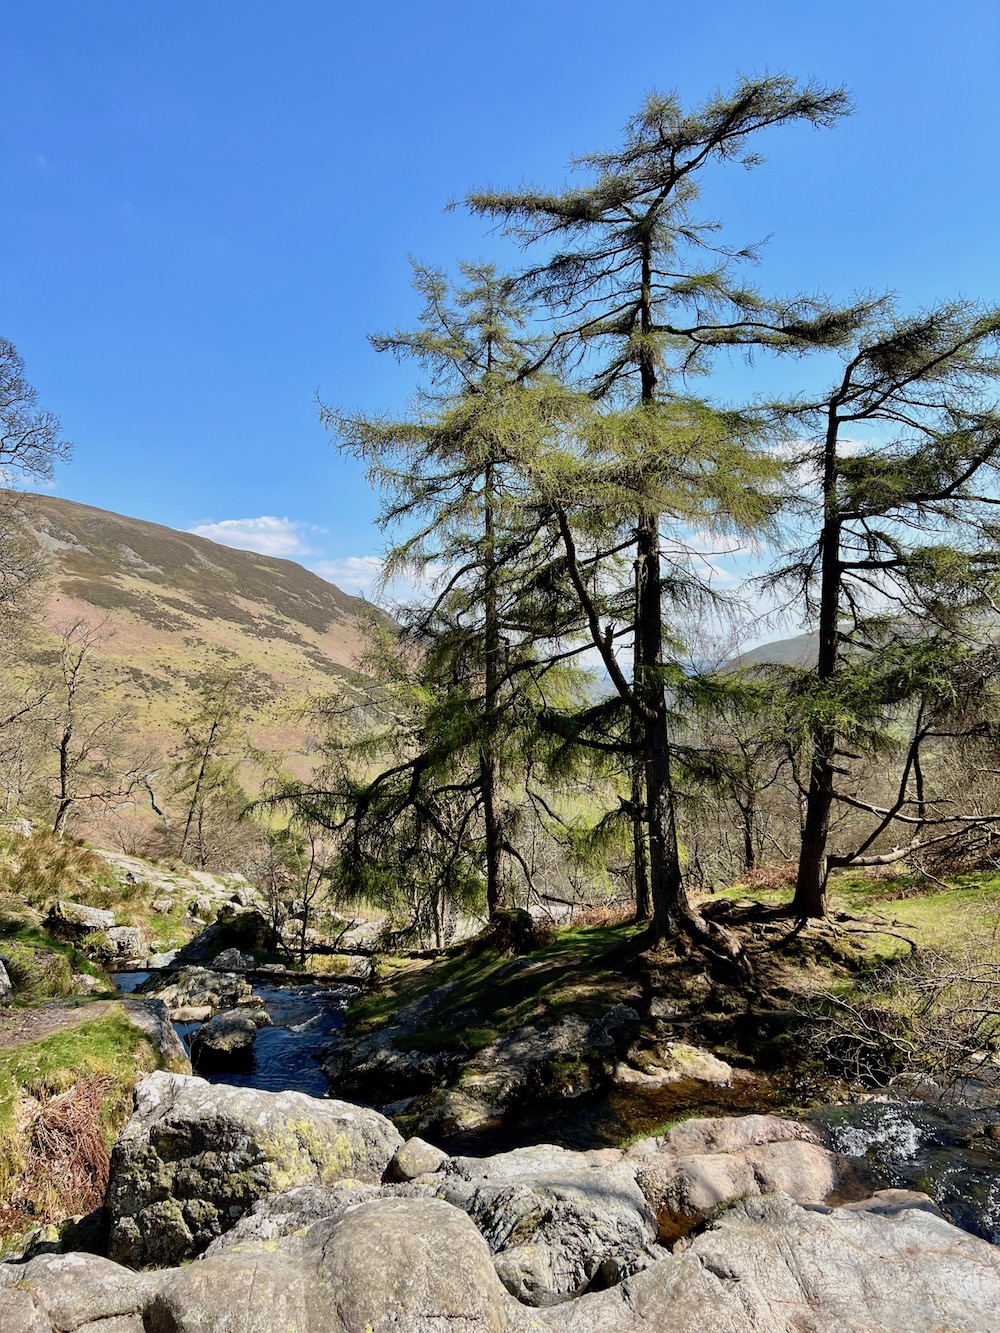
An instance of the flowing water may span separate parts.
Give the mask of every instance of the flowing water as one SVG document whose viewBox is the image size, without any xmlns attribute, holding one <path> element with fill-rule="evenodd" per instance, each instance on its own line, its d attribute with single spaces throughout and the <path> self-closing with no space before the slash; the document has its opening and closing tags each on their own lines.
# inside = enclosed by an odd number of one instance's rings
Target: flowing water
<svg viewBox="0 0 1000 1333">
<path fill-rule="evenodd" d="M 327 1096 L 329 1084 L 318 1062 L 319 1051 L 337 1030 L 343 1027 L 347 1002 L 358 992 L 353 986 L 304 983 L 279 986 L 254 984 L 254 993 L 261 1000 L 273 1026 L 261 1028 L 254 1043 L 252 1064 L 245 1069 L 212 1071 L 204 1075 L 209 1082 L 277 1091 L 294 1090 L 318 1097 Z M 113 978 L 121 993 L 131 993 L 150 975 L 148 971 L 113 973 Z M 175 1023 L 174 1027 L 186 1048 L 190 1049 L 190 1037 L 200 1027 L 201 1023 Z"/>
</svg>

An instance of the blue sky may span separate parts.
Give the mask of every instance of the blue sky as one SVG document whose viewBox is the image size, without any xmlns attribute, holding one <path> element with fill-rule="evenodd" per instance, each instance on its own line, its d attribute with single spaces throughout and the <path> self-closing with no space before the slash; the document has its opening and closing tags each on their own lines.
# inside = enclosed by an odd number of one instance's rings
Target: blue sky
<svg viewBox="0 0 1000 1333">
<path fill-rule="evenodd" d="M 570 156 L 614 144 L 621 125 L 651 88 L 672 89 L 694 104 L 743 73 L 779 72 L 849 87 L 858 111 L 834 130 L 780 129 L 760 144 L 769 161 L 753 174 L 737 170 L 709 181 L 705 204 L 740 242 L 771 236 L 757 280 L 768 291 L 822 290 L 836 297 L 892 287 L 910 307 L 960 294 L 1000 302 L 998 245 L 1000 6 L 993 0 L 797 4 L 722 0 L 702 8 L 663 1 L 624 11 L 590 0 L 479 5 L 388 0 L 371 9 L 324 0 L 173 2 L 22 0 L 4 11 L 0 168 L 6 186 L 0 254 L 0 334 L 15 342 L 44 405 L 59 413 L 76 454 L 57 474 L 59 495 L 303 561 L 353 590 L 370 578 L 380 539 L 372 524 L 376 506 L 357 463 L 339 457 L 318 424 L 315 395 L 347 408 L 399 409 L 411 376 L 368 348 L 365 333 L 413 321 L 407 254 L 433 264 L 510 255 L 502 242 L 444 203 L 475 185 L 561 184 Z"/>
</svg>

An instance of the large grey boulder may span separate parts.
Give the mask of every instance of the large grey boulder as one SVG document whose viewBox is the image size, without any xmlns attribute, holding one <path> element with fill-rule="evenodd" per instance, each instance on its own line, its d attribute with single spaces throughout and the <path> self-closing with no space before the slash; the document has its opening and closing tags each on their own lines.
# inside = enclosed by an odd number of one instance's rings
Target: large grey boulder
<svg viewBox="0 0 1000 1333">
<path fill-rule="evenodd" d="M 162 1000 L 173 1014 L 193 1008 L 226 1009 L 238 1006 L 253 1006 L 260 1003 L 254 995 L 252 985 L 243 975 L 218 972 L 204 967 L 189 966 L 176 971 L 152 975 L 138 987 L 136 993 L 153 995 Z"/>
<path fill-rule="evenodd" d="M 895 1195 L 835 1209 L 801 1207 L 784 1195 L 745 1199 L 726 1212 L 682 1251 L 667 1256 L 619 1286 L 543 1312 L 552 1333 L 737 1333 L 986 1333 L 997 1328 L 1000 1305 L 1000 1250 L 953 1227 L 928 1208 L 925 1196 Z"/>
<path fill-rule="evenodd" d="M 640 1161 L 636 1182 L 656 1213 L 661 1241 L 672 1242 L 704 1221 L 721 1204 L 735 1198 L 784 1191 L 800 1203 L 825 1201 L 833 1196 L 856 1197 L 863 1191 L 856 1167 L 845 1158 L 820 1146 L 810 1128 L 769 1115 L 693 1122 L 679 1126 L 655 1155 Z"/>
<path fill-rule="evenodd" d="M 0 958 L 0 1004 L 8 1004 L 12 998 L 13 992 L 13 987 L 6 967 L 4 961 Z"/>
<path fill-rule="evenodd" d="M 465 1215 L 439 1200 L 381 1199 L 359 1205 L 333 1221 L 318 1223 L 309 1233 L 307 1253 L 330 1291 L 331 1327 L 344 1329 L 344 1333 L 391 1333 L 409 1329 L 416 1333 L 503 1333 L 526 1324 L 515 1316 L 516 1308 L 497 1279 L 486 1244 Z"/>
<path fill-rule="evenodd" d="M 72 902 L 60 900 L 49 907 L 46 924 L 54 933 L 79 937 L 85 934 L 98 931 L 105 932 L 115 927 L 115 920 L 113 911 L 95 908 Z"/>
<path fill-rule="evenodd" d="M 130 959 L 144 957 L 146 947 L 142 931 L 136 926 L 114 926 L 106 932 L 107 948 L 106 952 L 109 957 L 125 958 Z"/>
<path fill-rule="evenodd" d="M 156 1072 L 140 1082 L 135 1093 L 135 1110 L 113 1149 L 107 1201 L 111 1222 L 110 1257 L 136 1267 L 174 1263 L 197 1254 L 242 1216 L 255 1200 L 299 1184 L 330 1184 L 342 1179 L 379 1183 L 402 1138 L 391 1122 L 372 1110 L 292 1092 L 277 1093 L 209 1084 L 200 1079 Z"/>
<path fill-rule="evenodd" d="M 19 1333 L 22 1328 L 33 1333 L 82 1333 L 95 1327 L 103 1333 L 143 1332 L 142 1314 L 159 1288 L 159 1275 L 137 1274 L 97 1255 L 82 1253 L 42 1255 L 25 1264 L 0 1264 L 0 1328 L 5 1333 Z"/>
<path fill-rule="evenodd" d="M 546 1306 L 569 1300 L 591 1287 L 609 1286 L 649 1265 L 656 1257 L 656 1220 L 636 1184 L 634 1167 L 623 1161 L 613 1164 L 593 1161 L 594 1155 L 544 1145 L 483 1159 L 459 1158 L 446 1162 L 440 1177 L 439 1196 L 467 1212 L 488 1244 L 498 1274 L 508 1291 L 527 1306 Z"/>
</svg>

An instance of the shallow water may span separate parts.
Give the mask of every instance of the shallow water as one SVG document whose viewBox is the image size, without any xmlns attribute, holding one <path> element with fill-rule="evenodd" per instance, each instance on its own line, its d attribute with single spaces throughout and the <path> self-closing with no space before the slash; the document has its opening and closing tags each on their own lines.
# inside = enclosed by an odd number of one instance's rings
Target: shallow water
<svg viewBox="0 0 1000 1333">
<path fill-rule="evenodd" d="M 254 1043 L 252 1064 L 246 1069 L 216 1071 L 203 1075 L 208 1082 L 275 1091 L 300 1091 L 316 1097 L 328 1096 L 328 1081 L 318 1062 L 319 1051 L 344 1024 L 347 1001 L 356 993 L 356 988 L 305 983 L 301 985 L 270 986 L 255 983 L 253 992 L 261 999 L 273 1025 L 261 1029 Z M 150 972 L 122 972 L 111 975 L 122 994 L 132 993 L 149 976 Z M 175 1023 L 174 1027 L 188 1051 L 191 1037 L 201 1023 Z"/>
</svg>

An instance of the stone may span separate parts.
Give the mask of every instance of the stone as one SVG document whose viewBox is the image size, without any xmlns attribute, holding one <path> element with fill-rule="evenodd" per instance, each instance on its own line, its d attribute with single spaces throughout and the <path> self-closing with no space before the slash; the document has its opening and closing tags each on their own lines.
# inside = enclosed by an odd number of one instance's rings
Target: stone
<svg viewBox="0 0 1000 1333">
<path fill-rule="evenodd" d="M 330 1294 L 313 1272 L 282 1253 L 231 1253 L 219 1255 L 171 1272 L 169 1278 L 151 1302 L 147 1327 L 161 1333 L 287 1333 L 341 1333 L 341 1325 L 329 1320 Z"/>
<path fill-rule="evenodd" d="M 24 1311 L 23 1295 L 28 1295 L 37 1311 L 47 1322 L 37 1324 L 45 1332 L 72 1333 L 98 1321 L 102 1333 L 112 1319 L 141 1321 L 134 1326 L 142 1333 L 141 1315 L 159 1287 L 158 1275 L 138 1274 L 97 1255 L 76 1252 L 68 1254 L 48 1254 L 37 1257 L 24 1264 L 0 1264 L 0 1328 L 5 1333 L 15 1324 L 8 1317 L 8 1308 L 18 1308 L 9 1300 L 11 1287 L 18 1289 L 18 1302 Z"/>
<path fill-rule="evenodd" d="M 722 1204 L 735 1198 L 785 1191 L 800 1203 L 823 1202 L 834 1195 L 856 1197 L 861 1184 L 857 1170 L 847 1159 L 820 1146 L 807 1128 L 773 1117 L 749 1117 L 715 1121 L 689 1122 L 691 1129 L 669 1136 L 657 1154 L 642 1161 L 635 1180 L 656 1213 L 661 1241 L 670 1244 L 707 1219 Z M 697 1151 L 701 1144 L 711 1144 L 707 1151 Z M 766 1135 L 772 1131 L 777 1138 L 768 1140 Z M 740 1126 L 741 1119 L 752 1123 Z"/>
<path fill-rule="evenodd" d="M 372 1110 L 292 1092 L 275 1093 L 206 1083 L 201 1079 L 154 1072 L 135 1089 L 135 1110 L 113 1149 L 107 1200 L 111 1221 L 109 1253 L 113 1259 L 138 1267 L 174 1263 L 196 1254 L 235 1223 L 258 1199 L 299 1184 L 330 1184 L 345 1178 L 378 1184 L 403 1138 L 390 1122 Z"/>
<path fill-rule="evenodd" d="M 138 998 L 133 995 L 122 999 L 122 1010 L 129 1023 L 145 1035 L 161 1056 L 164 1068 L 172 1073 L 191 1074 L 191 1066 L 187 1051 L 177 1034 L 165 1005 L 160 1000 Z"/>
<path fill-rule="evenodd" d="M 345 1182 L 329 1186 L 297 1186 L 255 1202 L 231 1229 L 213 1241 L 205 1252 L 205 1258 L 238 1248 L 267 1247 L 277 1240 L 303 1233 L 315 1222 L 337 1217 L 348 1208 L 381 1196 L 384 1187 L 356 1182 Z"/>
<path fill-rule="evenodd" d="M 169 897 L 165 896 L 154 899 L 151 904 L 151 909 L 155 914 L 164 915 L 171 913 L 174 905 L 173 900 Z"/>
<path fill-rule="evenodd" d="M 420 1176 L 437 1173 L 449 1157 L 445 1152 L 422 1139 L 418 1137 L 411 1137 L 398 1149 L 390 1163 L 388 1173 L 389 1179 L 403 1182 L 412 1180 Z"/>
<path fill-rule="evenodd" d="M 395 1330 L 427 1333 L 439 1329 L 454 1333 L 506 1333 L 510 1326 L 510 1301 L 493 1268 L 489 1250 L 468 1217 L 440 1200 L 381 1199 L 355 1206 L 335 1221 L 317 1223 L 310 1231 L 306 1248 L 329 1291 L 329 1305 L 346 1333 L 391 1333 Z"/>
<path fill-rule="evenodd" d="M 137 993 L 156 996 L 165 1003 L 172 1013 L 184 1009 L 207 1007 L 213 1010 L 260 1003 L 255 1000 L 252 986 L 243 975 L 218 972 L 205 967 L 189 966 L 176 971 L 152 975 L 137 988 Z"/>
<path fill-rule="evenodd" d="M 238 948 L 232 947 L 219 953 L 212 961 L 211 966 L 215 969 L 230 972 L 241 972 L 253 967 L 254 961 L 251 955 L 244 955 Z"/>
<path fill-rule="evenodd" d="M 114 913 L 109 910 L 95 908 L 72 902 L 58 901 L 49 908 L 46 924 L 56 934 L 62 933 L 79 937 L 92 932 L 101 931 L 105 932 L 115 927 Z"/>
<path fill-rule="evenodd" d="M 4 962 L 0 959 L 0 1004 L 6 1004 L 10 1002 L 13 995 L 13 987 Z"/>
<path fill-rule="evenodd" d="M 146 965 L 146 969 L 151 971 L 169 968 L 175 961 L 177 950 L 166 951 L 168 952 L 157 953 L 149 956 L 145 961 Z"/>
<path fill-rule="evenodd" d="M 469 1214 L 489 1246 L 498 1275 L 508 1291 L 524 1304 L 541 1308 L 569 1300 L 592 1286 L 612 1285 L 656 1260 L 656 1220 L 635 1182 L 634 1169 L 624 1162 L 608 1165 L 592 1165 L 591 1155 L 543 1145 L 482 1159 L 451 1158 L 441 1175 L 440 1196 Z"/>
<path fill-rule="evenodd" d="M 734 1072 L 731 1066 L 709 1052 L 682 1042 L 668 1042 L 645 1055 L 640 1068 L 631 1063 L 621 1062 L 615 1068 L 614 1081 L 620 1086 L 659 1090 L 673 1086 L 686 1095 L 690 1095 L 705 1087 L 730 1087 L 734 1079 Z"/>
<path fill-rule="evenodd" d="M 720 1216 L 697 1238 L 614 1288 L 544 1312 L 551 1333 L 749 1333 L 939 1333 L 943 1330 L 983 1333 L 996 1327 L 996 1312 L 1000 1307 L 1000 1250 L 951 1226 L 917 1201 L 912 1207 L 879 1198 L 842 1208 L 806 1209 L 781 1194 L 742 1200 Z"/>
<path fill-rule="evenodd" d="M 108 946 L 107 951 L 110 957 L 129 958 L 137 958 L 143 956 L 145 952 L 145 944 L 142 931 L 138 927 L 128 926 L 114 926 L 105 932 Z"/>
<path fill-rule="evenodd" d="M 270 1019 L 263 1010 L 250 1011 L 244 1010 L 223 1010 L 201 1026 L 193 1035 L 191 1041 L 191 1061 L 196 1072 L 249 1066 L 253 1057 L 253 1047 L 260 1027 L 270 1025 Z"/>
</svg>

